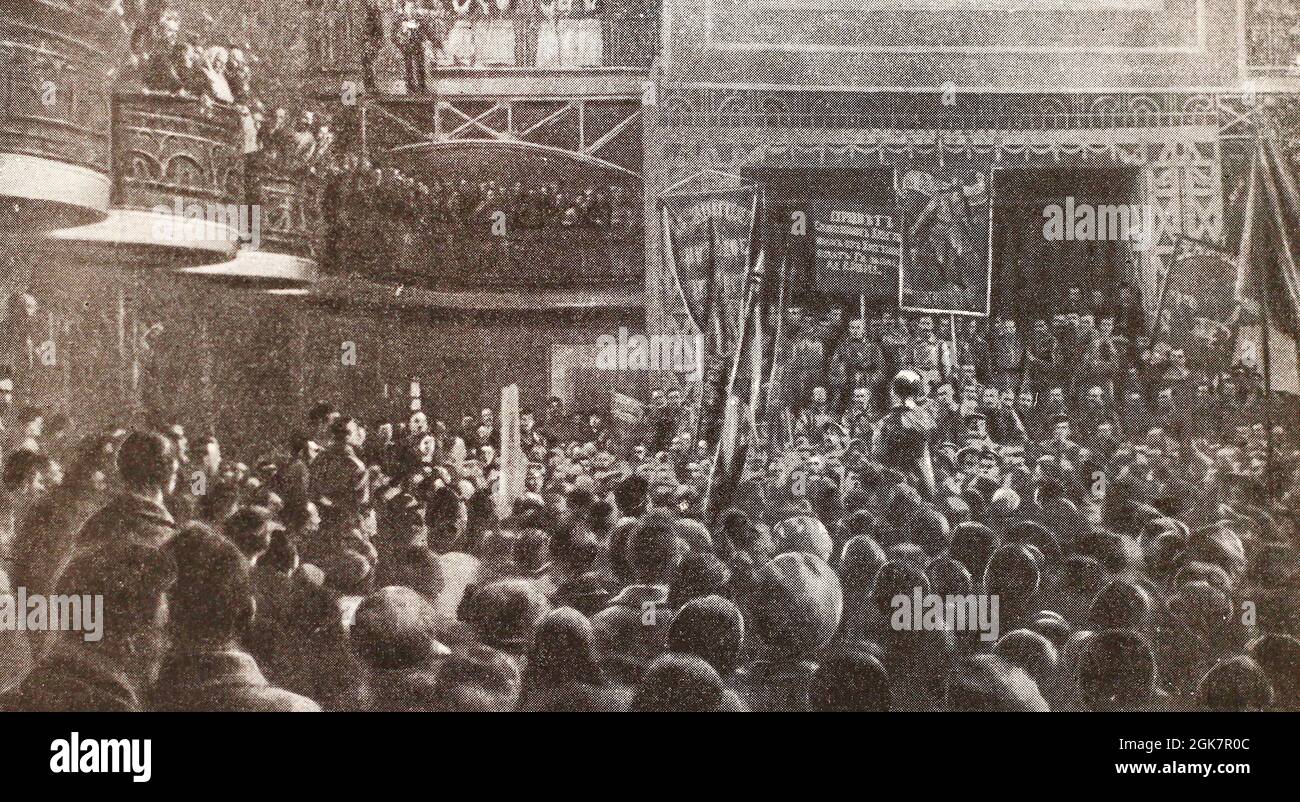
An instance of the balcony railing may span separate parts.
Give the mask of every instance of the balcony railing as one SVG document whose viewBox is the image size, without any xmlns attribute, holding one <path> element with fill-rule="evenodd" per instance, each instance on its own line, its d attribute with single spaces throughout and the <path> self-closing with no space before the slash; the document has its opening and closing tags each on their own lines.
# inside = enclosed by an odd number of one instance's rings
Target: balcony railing
<svg viewBox="0 0 1300 802">
<path fill-rule="evenodd" d="M 196 99 L 162 94 L 136 94 L 120 93 L 115 98 L 113 131 L 114 173 L 114 206 L 144 209 L 190 203 L 238 204 L 245 202 L 241 123 L 237 112 L 229 106 L 204 104 Z"/>
<path fill-rule="evenodd" d="M 532 69 L 581 71 L 611 68 L 646 70 L 652 63 L 657 49 L 659 10 L 654 0 L 612 0 L 591 12 L 576 11 L 568 15 L 545 15 L 535 7 L 488 15 L 477 12 L 458 17 L 439 11 L 404 17 L 400 8 L 384 11 L 377 27 L 383 30 L 382 36 L 367 38 L 365 12 L 350 0 L 326 0 L 319 10 L 312 43 L 312 60 L 322 73 L 350 73 L 362 76 L 370 69 L 379 86 L 401 88 L 406 82 L 408 65 L 419 63 L 430 78 L 447 71 Z"/>
<path fill-rule="evenodd" d="M 833 102 L 816 94 L 767 93 L 751 96 L 710 90 L 666 98 L 663 104 L 666 122 L 673 127 L 712 128 L 893 130 L 1016 131 L 1065 131 L 1102 128 L 1154 128 L 1182 125 L 1217 125 L 1220 112 L 1212 96 L 1191 97 L 1178 93 L 1154 93 L 1126 96 L 1092 93 L 1073 95 L 968 95 L 951 107 L 944 106 L 940 96 L 880 94 L 834 98 Z"/>
<path fill-rule="evenodd" d="M 612 214 L 598 223 L 581 220 L 529 222 L 526 215 L 488 216 L 451 219 L 443 212 L 435 218 L 403 219 L 391 214 L 367 214 L 359 203 L 345 203 L 345 210 L 328 210 L 317 250 L 323 272 L 341 276 L 360 276 L 379 282 L 449 291 L 509 291 L 564 290 L 640 286 L 644 279 L 642 226 L 632 206 L 615 207 Z"/>
<path fill-rule="evenodd" d="M 320 204 L 323 181 L 310 172 L 284 170 L 281 166 L 254 153 L 248 157 L 245 165 L 248 190 L 248 201 L 260 210 L 260 237 L 263 250 L 309 258 L 314 258 L 321 220 Z"/>
<path fill-rule="evenodd" d="M 28 221 L 36 225 L 57 224 L 104 214 L 111 163 L 108 133 L 111 103 L 107 76 L 125 36 L 118 17 L 98 2 L 59 0 L 3 0 L 0 4 L 0 156 L 11 155 L 9 174 L 0 179 L 0 194 L 26 201 L 55 202 L 44 222 Z M 65 220 L 55 209 L 80 210 Z"/>
</svg>

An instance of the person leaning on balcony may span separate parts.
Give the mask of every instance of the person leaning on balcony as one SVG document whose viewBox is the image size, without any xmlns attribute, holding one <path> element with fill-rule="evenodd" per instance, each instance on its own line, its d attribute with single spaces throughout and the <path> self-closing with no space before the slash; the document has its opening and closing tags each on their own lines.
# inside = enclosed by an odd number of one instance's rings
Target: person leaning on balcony
<svg viewBox="0 0 1300 802">
<path fill-rule="evenodd" d="M 421 17 L 421 26 L 425 40 L 429 43 L 428 53 L 421 52 L 421 60 L 427 74 L 428 70 L 441 62 L 443 48 L 449 28 L 449 17 L 450 11 L 442 0 L 425 1 Z"/>
<path fill-rule="evenodd" d="M 244 49 L 232 46 L 228 52 L 228 59 L 225 71 L 225 78 L 235 102 L 247 103 L 251 93 L 251 72 Z"/>
<path fill-rule="evenodd" d="M 214 99 L 226 103 L 234 103 L 234 97 L 225 76 L 228 63 L 228 52 L 225 48 L 215 45 L 202 50 L 202 60 L 200 68 L 207 84 L 206 93 L 211 95 Z"/>
<path fill-rule="evenodd" d="M 269 156 L 283 162 L 294 149 L 294 135 L 288 119 L 288 112 L 283 108 L 276 108 L 274 121 L 269 130 L 264 128 L 260 149 L 267 152 Z"/>
<path fill-rule="evenodd" d="M 208 82 L 203 70 L 204 64 L 204 54 L 196 35 L 188 34 L 183 43 L 183 49 L 176 52 L 177 60 L 176 69 L 182 83 L 181 93 L 198 98 L 208 93 Z"/>
<path fill-rule="evenodd" d="M 182 77 L 186 64 L 187 44 L 180 42 L 174 42 L 168 51 L 156 51 L 145 61 L 143 79 L 146 89 L 156 92 L 177 93 L 185 89 L 185 82 Z"/>
</svg>

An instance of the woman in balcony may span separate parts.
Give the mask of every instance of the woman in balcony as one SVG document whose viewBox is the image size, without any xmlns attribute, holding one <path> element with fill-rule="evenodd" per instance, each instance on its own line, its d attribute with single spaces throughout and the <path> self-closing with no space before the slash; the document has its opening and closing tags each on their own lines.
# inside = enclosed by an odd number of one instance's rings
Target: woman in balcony
<svg viewBox="0 0 1300 802">
<path fill-rule="evenodd" d="M 541 14 L 538 24 L 536 58 L 535 65 L 540 68 L 555 68 L 561 66 L 561 49 L 558 22 L 557 0 L 541 0 L 538 4 Z"/>
<path fill-rule="evenodd" d="M 482 66 L 498 67 L 515 65 L 515 25 L 513 17 L 514 11 L 512 0 L 479 0 L 483 12 L 481 24 L 476 28 L 479 62 Z"/>
<path fill-rule="evenodd" d="M 208 83 L 209 92 L 214 99 L 226 103 L 234 103 L 234 97 L 226 77 L 226 71 L 228 59 L 228 52 L 224 47 L 212 46 L 204 50 L 202 70 Z"/>
<path fill-rule="evenodd" d="M 475 59 L 475 32 L 474 28 L 475 0 L 452 0 L 453 21 L 448 36 L 444 52 L 447 60 L 452 66 L 471 66 Z"/>
<path fill-rule="evenodd" d="M 597 67 L 603 65 L 603 37 L 598 0 L 574 0 L 574 16 L 576 20 L 577 36 L 575 58 L 575 67 Z"/>
</svg>

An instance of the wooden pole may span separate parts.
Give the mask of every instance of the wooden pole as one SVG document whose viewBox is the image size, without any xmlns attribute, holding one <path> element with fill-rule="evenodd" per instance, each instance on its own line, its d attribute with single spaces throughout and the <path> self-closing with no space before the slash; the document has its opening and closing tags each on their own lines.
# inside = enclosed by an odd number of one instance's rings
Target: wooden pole
<svg viewBox="0 0 1300 802">
<path fill-rule="evenodd" d="M 1266 283 L 1259 271 L 1256 271 L 1256 287 L 1261 331 L 1264 411 L 1266 431 L 1266 485 L 1272 495 L 1275 466 L 1274 459 L 1273 410 L 1273 397 L 1271 389 L 1271 365 L 1270 324 Z"/>
<path fill-rule="evenodd" d="M 369 164 L 368 131 L 368 107 L 363 103 L 360 109 L 361 152 L 363 164 Z"/>
</svg>

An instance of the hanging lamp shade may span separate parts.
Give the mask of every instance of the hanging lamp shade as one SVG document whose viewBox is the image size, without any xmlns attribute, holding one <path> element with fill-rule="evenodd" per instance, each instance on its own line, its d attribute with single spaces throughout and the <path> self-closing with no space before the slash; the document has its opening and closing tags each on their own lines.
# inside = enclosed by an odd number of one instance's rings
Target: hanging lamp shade
<svg viewBox="0 0 1300 802">
<path fill-rule="evenodd" d="M 232 260 L 216 264 L 185 268 L 175 271 L 176 275 L 236 287 L 281 291 L 287 291 L 307 289 L 316 281 L 316 265 L 312 260 L 290 255 L 257 250 L 241 250 Z"/>
</svg>

